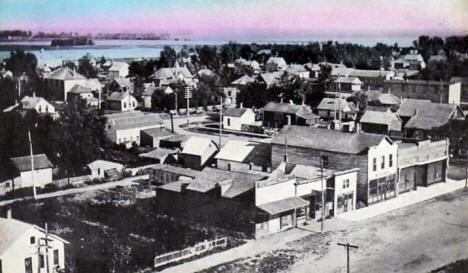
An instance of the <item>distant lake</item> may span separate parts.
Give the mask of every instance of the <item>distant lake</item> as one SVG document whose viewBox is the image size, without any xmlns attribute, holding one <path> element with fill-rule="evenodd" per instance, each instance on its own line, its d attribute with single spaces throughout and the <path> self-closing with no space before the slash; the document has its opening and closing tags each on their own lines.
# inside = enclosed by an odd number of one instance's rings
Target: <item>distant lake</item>
<svg viewBox="0 0 468 273">
<path fill-rule="evenodd" d="M 39 65 L 59 66 L 63 60 L 76 60 L 89 53 L 92 57 L 121 58 L 158 58 L 163 47 L 167 45 L 179 50 L 185 45 L 189 46 L 206 45 L 221 45 L 230 42 L 225 40 L 221 41 L 211 40 L 115 40 L 95 40 L 95 46 L 81 46 L 61 48 L 50 48 L 50 41 L 40 41 L 0 42 L 0 46 L 4 47 L 0 51 L 0 59 L 8 58 L 10 54 L 10 50 L 5 48 L 6 46 L 25 47 L 26 51 L 34 53 L 38 59 Z M 409 46 L 415 38 L 411 37 L 391 38 L 376 38 L 346 38 L 332 39 L 342 43 L 346 42 L 372 46 L 379 42 L 386 43 L 392 45 L 397 42 L 400 46 Z M 278 39 L 274 40 L 237 40 L 238 43 L 250 43 L 265 44 L 269 43 L 284 44 L 305 44 L 315 41 L 325 41 L 328 39 L 322 38 L 304 39 L 296 40 L 288 39 L 282 40 Z M 41 49 L 42 45 L 45 48 Z"/>
</svg>

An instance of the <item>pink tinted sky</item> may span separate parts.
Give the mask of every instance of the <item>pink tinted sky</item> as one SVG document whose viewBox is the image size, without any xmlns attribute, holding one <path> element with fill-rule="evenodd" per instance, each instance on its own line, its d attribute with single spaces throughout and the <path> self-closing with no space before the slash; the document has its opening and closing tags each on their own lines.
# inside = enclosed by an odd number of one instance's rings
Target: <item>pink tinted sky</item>
<svg viewBox="0 0 468 273">
<path fill-rule="evenodd" d="M 304 35 L 378 35 L 463 33 L 468 30 L 468 0 L 286 0 L 233 0 L 229 1 L 219 0 L 57 0 L 0 0 L 0 24 L 0 28 L 25 28 L 35 30 L 95 32 L 104 31 L 164 32 L 186 34 L 197 37 L 233 35 L 268 36 L 280 36 L 285 34 Z"/>
</svg>

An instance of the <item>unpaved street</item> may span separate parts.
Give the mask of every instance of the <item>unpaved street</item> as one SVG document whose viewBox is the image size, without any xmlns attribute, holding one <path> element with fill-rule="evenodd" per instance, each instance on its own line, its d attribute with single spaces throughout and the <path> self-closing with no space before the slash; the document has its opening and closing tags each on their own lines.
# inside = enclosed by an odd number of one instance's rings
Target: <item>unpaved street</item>
<svg viewBox="0 0 468 273">
<path fill-rule="evenodd" d="M 207 272 L 290 272 L 307 273 L 311 272 L 330 273 L 346 272 L 346 249 L 337 245 L 338 242 L 355 244 L 360 248 L 356 250 L 351 250 L 351 272 L 369 273 L 382 272 L 427 272 L 459 259 L 468 258 L 468 192 L 459 191 L 453 194 L 449 194 L 415 205 L 398 210 L 372 219 L 347 223 L 338 222 L 335 229 L 327 233 L 325 237 L 315 234 L 287 244 L 284 248 L 209 269 Z"/>
</svg>

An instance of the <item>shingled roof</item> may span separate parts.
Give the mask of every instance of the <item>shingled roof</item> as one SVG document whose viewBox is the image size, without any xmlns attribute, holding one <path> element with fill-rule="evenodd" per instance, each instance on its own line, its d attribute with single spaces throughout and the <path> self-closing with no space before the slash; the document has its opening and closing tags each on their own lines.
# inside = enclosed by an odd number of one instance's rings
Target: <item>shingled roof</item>
<svg viewBox="0 0 468 273">
<path fill-rule="evenodd" d="M 252 163 L 256 165 L 266 166 L 269 165 L 270 152 L 270 148 L 268 144 L 264 143 L 252 142 L 244 140 L 229 140 L 221 149 L 215 158 L 228 161 L 233 161 L 245 163 Z"/>
<path fill-rule="evenodd" d="M 302 126 L 288 125 L 283 128 L 277 136 L 273 137 L 271 143 L 279 145 L 285 145 L 286 140 L 288 146 L 300 147 L 326 151 L 350 154 L 358 154 L 367 150 L 368 148 L 379 145 L 383 140 L 387 140 L 389 143 L 393 143 L 391 139 L 387 136 L 383 135 L 364 133 L 348 133 L 332 130 Z"/>
<path fill-rule="evenodd" d="M 223 116 L 236 117 L 240 117 L 247 111 L 251 109 L 249 108 L 229 108 L 223 111 Z"/>
<path fill-rule="evenodd" d="M 396 131 L 401 131 L 402 122 L 400 118 L 394 113 L 390 111 L 382 112 L 383 111 L 378 111 L 366 110 L 360 121 L 361 123 L 378 124 L 383 125 L 387 125 L 389 130 Z"/>
<path fill-rule="evenodd" d="M 305 106 L 288 103 L 284 103 L 268 102 L 262 109 L 263 111 L 274 112 L 279 112 L 291 114 L 295 114 L 299 112 Z"/>
<path fill-rule="evenodd" d="M 46 76 L 44 77 L 45 79 L 62 80 L 76 80 L 85 79 L 85 77 L 73 70 L 66 66 L 63 66 L 51 72 Z"/>
<path fill-rule="evenodd" d="M 21 172 L 31 171 L 31 157 L 29 156 L 25 156 L 21 157 L 14 157 L 10 159 L 18 171 Z M 33 156 L 34 165 L 34 169 L 37 170 L 42 169 L 53 168 L 53 165 L 49 160 L 45 154 L 39 154 Z"/>
<path fill-rule="evenodd" d="M 441 117 L 448 118 L 453 117 L 454 112 L 458 112 L 457 114 L 463 115 L 460 107 L 455 104 L 434 103 L 427 100 L 405 99 L 401 103 L 399 109 L 396 113 L 400 116 L 406 117 L 410 117 L 416 114 L 423 116 Z"/>
<path fill-rule="evenodd" d="M 136 128 L 141 128 L 158 127 L 163 125 L 164 123 L 159 114 L 151 113 L 145 113 L 138 111 L 133 111 L 129 112 L 125 112 L 113 114 L 105 115 L 107 119 L 107 124 L 111 129 L 116 130 L 120 130 Z"/>
<path fill-rule="evenodd" d="M 224 197 L 231 198 L 250 190 L 255 187 L 255 182 L 265 177 L 257 174 L 242 173 L 234 172 L 212 168 L 207 167 L 203 170 L 200 175 L 196 178 L 188 185 L 187 189 L 200 192 L 206 192 L 215 188 L 215 186 L 219 183 L 227 182 L 226 188 L 222 196 Z"/>
</svg>

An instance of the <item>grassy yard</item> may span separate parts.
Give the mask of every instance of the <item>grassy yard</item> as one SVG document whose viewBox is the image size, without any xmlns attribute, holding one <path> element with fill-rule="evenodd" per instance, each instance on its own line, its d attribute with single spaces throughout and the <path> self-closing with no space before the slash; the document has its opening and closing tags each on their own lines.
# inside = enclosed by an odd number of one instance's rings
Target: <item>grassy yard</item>
<svg viewBox="0 0 468 273">
<path fill-rule="evenodd" d="M 42 226 L 47 222 L 52 233 L 62 237 L 70 242 L 66 249 L 68 267 L 75 273 L 106 272 L 125 273 L 152 267 L 154 255 L 184 248 L 206 239 L 212 239 L 223 235 L 217 230 L 178 221 L 158 214 L 154 199 L 135 199 L 139 189 L 132 187 L 86 193 L 34 202 L 33 201 L 14 204 L 12 208 L 14 218 Z M 231 238 L 231 242 L 240 242 Z"/>
</svg>

